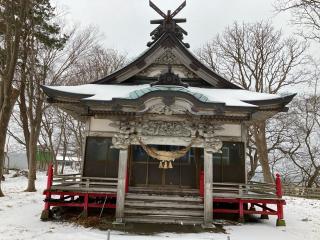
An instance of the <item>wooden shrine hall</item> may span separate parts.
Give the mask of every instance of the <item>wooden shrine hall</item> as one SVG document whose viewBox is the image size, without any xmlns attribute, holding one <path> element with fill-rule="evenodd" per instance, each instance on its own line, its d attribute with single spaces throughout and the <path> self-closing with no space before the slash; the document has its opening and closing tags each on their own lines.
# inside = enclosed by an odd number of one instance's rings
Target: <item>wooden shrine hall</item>
<svg viewBox="0 0 320 240">
<path fill-rule="evenodd" d="M 177 24 L 187 21 L 175 16 L 187 5 L 185 1 L 176 11 L 164 13 L 150 1 L 150 6 L 163 17 L 150 23 L 159 25 L 151 33 L 152 41 L 147 44 L 148 49 L 136 59 L 123 68 L 101 79 L 89 84 L 74 86 L 43 86 L 43 90 L 48 97 L 48 102 L 57 106 L 75 118 L 86 123 L 85 138 L 85 145 L 82 162 L 82 173 L 53 176 L 52 166 L 48 172 L 48 184 L 45 193 L 45 208 L 42 215 L 42 220 L 48 218 L 52 206 L 83 207 L 83 216 L 87 215 L 91 208 L 115 208 L 115 223 L 139 222 L 156 223 L 201 224 L 205 227 L 212 226 L 213 219 L 224 214 L 236 214 L 242 222 L 246 214 L 259 214 L 263 218 L 273 215 L 277 216 L 277 225 L 284 225 L 283 208 L 285 202 L 282 197 L 280 176 L 276 176 L 276 184 L 248 182 L 245 157 L 247 128 L 255 122 L 265 120 L 282 111 L 288 111 L 286 106 L 295 95 L 282 96 L 271 94 L 252 92 L 241 88 L 214 72 L 204 65 L 188 50 L 189 46 L 182 38 L 188 33 Z"/>
</svg>

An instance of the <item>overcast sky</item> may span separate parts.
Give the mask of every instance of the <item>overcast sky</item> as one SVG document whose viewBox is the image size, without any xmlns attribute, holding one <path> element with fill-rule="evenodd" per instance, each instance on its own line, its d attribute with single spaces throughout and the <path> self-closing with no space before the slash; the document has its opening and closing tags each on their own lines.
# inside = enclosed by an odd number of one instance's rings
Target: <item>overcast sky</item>
<svg viewBox="0 0 320 240">
<path fill-rule="evenodd" d="M 150 25 L 150 20 L 159 18 L 160 17 L 154 10 L 149 7 L 148 0 L 54 0 L 60 9 L 65 10 L 67 21 L 79 23 L 83 26 L 92 25 L 97 26 L 104 36 L 103 42 L 107 47 L 114 48 L 127 53 L 130 57 L 134 57 L 146 49 L 146 44 L 150 39 L 149 33 L 153 30 L 155 26 Z M 273 7 L 275 0 L 187 0 L 187 5 L 185 9 L 181 11 L 178 17 L 187 18 L 187 23 L 181 25 L 189 34 L 184 41 L 191 44 L 191 49 L 196 49 L 212 38 L 217 33 L 222 32 L 225 27 L 231 24 L 235 21 L 243 22 L 252 22 L 259 21 L 263 19 L 273 21 L 277 28 L 281 28 L 286 32 L 290 31 L 288 24 L 289 17 L 287 14 L 275 15 Z M 184 0 L 152 0 L 163 11 L 170 9 L 174 11 Z"/>
</svg>

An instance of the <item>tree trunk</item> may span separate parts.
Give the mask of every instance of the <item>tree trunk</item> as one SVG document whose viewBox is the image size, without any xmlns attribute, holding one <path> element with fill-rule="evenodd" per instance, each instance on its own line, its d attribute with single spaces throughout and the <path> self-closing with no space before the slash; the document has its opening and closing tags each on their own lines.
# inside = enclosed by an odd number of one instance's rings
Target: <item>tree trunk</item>
<svg viewBox="0 0 320 240">
<path fill-rule="evenodd" d="M 307 183 L 307 187 L 310 188 L 311 188 L 319 176 L 320 171 L 320 167 L 319 167 L 317 168 L 316 168 L 315 172 L 312 174 Z"/>
<path fill-rule="evenodd" d="M 67 139 L 66 130 L 66 126 L 64 125 L 62 128 L 63 132 L 62 130 L 63 138 L 63 159 L 61 169 L 61 174 L 63 174 L 64 170 L 66 157 L 67 153 Z M 63 124 L 67 124 L 66 123 L 66 122 L 65 120 Z"/>
<path fill-rule="evenodd" d="M 58 166 L 59 168 L 58 163 L 57 157 L 55 157 L 54 162 L 54 175 L 58 175 Z"/>
<path fill-rule="evenodd" d="M 260 121 L 255 123 L 254 128 L 255 126 L 255 132 L 254 132 L 256 143 L 259 160 L 260 164 L 262 168 L 264 180 L 267 183 L 274 183 L 274 179 L 273 179 L 269 164 L 268 155 L 267 145 L 266 136 L 266 122 L 264 121 Z"/>
<path fill-rule="evenodd" d="M 5 156 L 4 160 L 5 158 L 4 163 L 6 159 L 7 161 L 7 166 L 4 166 L 4 174 L 9 174 L 10 164 L 10 159 L 8 155 L 8 151 L 9 153 L 8 149 L 8 145 L 7 144 L 7 148 Z"/>
<path fill-rule="evenodd" d="M 13 89 L 9 101 L 4 101 L 3 104 L 0 114 L 0 197 L 3 197 L 4 195 L 1 188 L 1 179 L 3 175 L 4 164 L 5 156 L 4 151 L 5 153 L 5 147 L 7 130 L 11 115 L 13 107 L 16 101 L 19 94 L 19 92 L 17 89 Z"/>
<path fill-rule="evenodd" d="M 65 154 L 63 157 L 62 164 L 60 172 L 60 174 L 63 174 L 64 173 L 65 161 L 66 160 L 65 157 L 66 159 Z"/>
<path fill-rule="evenodd" d="M 29 147 L 29 164 L 28 181 L 28 185 L 26 190 L 24 191 L 29 192 L 35 192 L 36 190 L 35 184 L 36 176 L 36 167 L 37 162 L 36 161 L 37 139 L 34 135 L 35 135 L 33 128 L 30 133 L 30 137 L 29 144 L 28 149 Z"/>
<path fill-rule="evenodd" d="M 64 173 L 65 161 L 66 161 L 67 149 L 66 139 L 65 136 L 66 137 L 64 133 L 64 138 L 63 149 L 63 156 L 61 169 L 60 173 L 62 174 Z"/>
</svg>

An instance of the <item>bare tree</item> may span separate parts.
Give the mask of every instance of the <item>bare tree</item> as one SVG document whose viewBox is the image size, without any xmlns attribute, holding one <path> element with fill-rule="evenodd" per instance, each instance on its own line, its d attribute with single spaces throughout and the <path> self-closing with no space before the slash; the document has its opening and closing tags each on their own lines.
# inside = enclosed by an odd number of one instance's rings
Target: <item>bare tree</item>
<svg viewBox="0 0 320 240">
<path fill-rule="evenodd" d="M 66 47 L 62 48 L 57 47 L 53 48 L 43 47 L 43 44 L 34 44 L 31 49 L 32 51 L 29 58 L 26 62 L 30 61 L 29 67 L 21 76 L 26 78 L 25 85 L 22 84 L 19 98 L 20 116 L 21 124 L 23 129 L 25 141 L 27 148 L 27 153 L 29 165 L 29 173 L 27 191 L 35 191 L 36 167 L 36 157 L 37 145 L 39 137 L 44 109 L 45 97 L 41 89 L 41 86 L 46 84 L 51 85 L 57 83 L 63 75 L 70 67 L 87 54 L 95 43 L 96 39 L 93 31 L 89 29 L 80 32 L 72 31 Z"/>
<path fill-rule="evenodd" d="M 284 130 L 282 136 L 283 140 L 282 143 L 275 148 L 275 152 L 281 152 L 285 160 L 289 160 L 294 164 L 297 174 L 290 176 L 295 176 L 299 183 L 307 187 L 311 187 L 315 186 L 320 187 L 320 147 L 317 140 L 320 139 L 320 97 L 313 95 L 305 95 L 294 101 L 291 107 L 291 110 L 287 118 L 282 118 L 278 123 Z"/>
<path fill-rule="evenodd" d="M 118 51 L 114 49 L 105 49 L 99 45 L 95 45 L 91 50 L 85 58 L 83 58 L 75 64 L 69 70 L 60 80 L 60 84 L 65 85 L 72 85 L 85 84 L 99 79 L 106 76 L 124 66 L 127 61 L 126 54 L 123 54 Z"/>
<path fill-rule="evenodd" d="M 61 112 L 61 110 L 47 106 L 42 123 L 43 129 L 41 132 L 41 142 L 47 146 L 53 154 L 54 160 L 59 152 L 65 160 L 66 154 L 68 154 L 80 158 L 83 151 L 83 141 L 84 123 L 71 117 L 71 116 Z M 97 44 L 88 51 L 86 55 L 71 65 L 53 84 L 70 85 L 86 84 L 103 77 L 111 73 L 124 66 L 127 60 L 125 54 L 122 54 L 113 49 L 105 49 Z M 58 173 L 58 163 L 55 159 L 55 171 Z M 60 170 L 63 171 L 63 166 Z"/>
<path fill-rule="evenodd" d="M 0 3 L 0 63 L 0 134 L 0 198 L 4 195 L 1 189 L 1 180 L 3 172 L 4 156 L 7 129 L 14 104 L 18 96 L 19 91 L 14 86 L 15 73 L 19 56 L 20 47 L 22 43 L 21 41 L 24 29 L 26 26 L 26 16 L 29 9 L 29 0 L 2 0 Z"/>
<path fill-rule="evenodd" d="M 287 11 L 291 11 L 292 15 L 292 20 L 293 24 L 298 25 L 301 35 L 308 39 L 312 39 L 320 42 L 320 0 L 278 0 L 275 7 L 278 12 Z"/>
<path fill-rule="evenodd" d="M 42 147 L 42 149 L 47 149 L 52 154 L 55 167 L 55 174 L 58 174 L 58 169 L 59 167 L 57 159 L 58 154 L 61 154 L 64 160 L 69 156 L 80 157 L 82 152 L 83 140 L 84 124 L 58 109 L 54 107 L 48 106 L 43 114 L 43 118 L 41 128 L 39 143 Z M 64 166 L 61 167 L 61 173 L 63 173 Z"/>
<path fill-rule="evenodd" d="M 61 146 L 62 142 L 62 135 L 60 130 L 61 126 L 60 116 L 60 112 L 58 109 L 51 107 L 48 105 L 45 106 L 43 114 L 41 127 L 40 132 L 39 146 L 40 144 L 42 150 L 43 149 L 47 149 L 50 153 L 52 156 L 52 160 L 54 164 L 55 175 L 56 174 L 57 174 L 58 165 L 57 161 L 57 157 L 58 151 Z"/>
<path fill-rule="evenodd" d="M 303 82 L 306 72 L 302 70 L 301 65 L 305 64 L 308 60 L 303 56 L 307 46 L 294 38 L 284 38 L 281 31 L 275 30 L 271 24 L 267 22 L 260 22 L 252 24 L 242 24 L 234 23 L 231 27 L 227 27 L 223 34 L 219 34 L 210 42 L 197 52 L 200 59 L 214 70 L 223 75 L 231 81 L 241 86 L 245 89 L 258 92 L 263 92 L 275 94 L 285 87 L 294 85 Z M 263 171 L 264 180 L 267 182 L 273 182 L 273 178 L 269 164 L 266 134 L 266 121 L 256 121 L 251 130 L 256 150 L 249 149 L 250 153 L 258 155 L 250 157 L 258 159 Z M 252 167 L 250 175 L 252 175 L 258 165 L 251 158 Z"/>
</svg>

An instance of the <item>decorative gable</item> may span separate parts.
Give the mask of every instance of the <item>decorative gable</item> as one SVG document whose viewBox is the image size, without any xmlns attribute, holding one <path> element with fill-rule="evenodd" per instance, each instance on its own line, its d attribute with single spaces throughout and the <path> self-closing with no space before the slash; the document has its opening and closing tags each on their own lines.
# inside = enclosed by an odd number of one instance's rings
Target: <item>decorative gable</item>
<svg viewBox="0 0 320 240">
<path fill-rule="evenodd" d="M 167 48 L 164 53 L 158 58 L 153 62 L 156 64 L 160 64 L 169 65 L 167 64 L 174 65 L 181 65 L 182 63 L 179 59 L 173 52 L 171 48 Z"/>
</svg>

